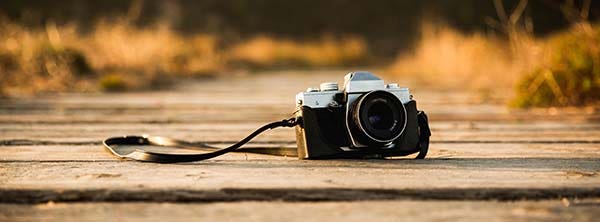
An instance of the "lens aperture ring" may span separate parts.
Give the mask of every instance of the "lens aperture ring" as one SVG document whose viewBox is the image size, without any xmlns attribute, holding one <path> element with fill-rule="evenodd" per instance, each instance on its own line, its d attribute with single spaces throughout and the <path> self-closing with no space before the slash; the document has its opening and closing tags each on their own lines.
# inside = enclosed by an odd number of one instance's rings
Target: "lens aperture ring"
<svg viewBox="0 0 600 222">
<path fill-rule="evenodd" d="M 392 142 L 402 134 L 406 126 L 406 109 L 400 100 L 392 93 L 385 91 L 376 90 L 362 95 L 350 108 L 350 125 L 355 129 L 351 129 L 355 138 L 359 139 L 361 143 L 368 145 L 380 145 Z"/>
</svg>

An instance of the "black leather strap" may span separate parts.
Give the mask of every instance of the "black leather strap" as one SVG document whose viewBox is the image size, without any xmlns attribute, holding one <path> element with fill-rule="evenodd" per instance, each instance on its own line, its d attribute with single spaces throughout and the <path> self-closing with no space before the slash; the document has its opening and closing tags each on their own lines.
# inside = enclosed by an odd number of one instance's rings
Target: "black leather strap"
<svg viewBox="0 0 600 222">
<path fill-rule="evenodd" d="M 431 133 L 428 122 L 428 118 L 425 112 L 423 111 L 418 111 L 417 116 L 419 132 L 419 144 L 418 142 L 419 154 L 414 158 L 417 159 L 424 159 L 428 151 Z"/>
<path fill-rule="evenodd" d="M 261 133 L 269 129 L 280 127 L 293 127 L 299 123 L 299 118 L 291 118 L 267 124 L 259 128 L 240 141 L 226 148 L 219 148 L 203 143 L 194 143 L 162 137 L 142 135 L 143 136 L 132 136 L 114 137 L 103 140 L 103 144 L 106 149 L 117 157 L 146 162 L 168 163 L 200 161 L 212 158 L 234 151 L 242 146 Z M 148 145 L 181 148 L 187 148 L 207 150 L 213 150 L 211 152 L 196 154 L 181 154 L 161 153 L 136 149 L 130 152 L 122 147 L 124 145 L 137 145 L 139 146 Z M 419 138 L 419 153 L 415 159 L 423 159 L 426 155 L 428 150 L 430 133 L 427 117 L 425 113 L 421 111 L 418 114 Z M 288 155 L 285 151 L 276 148 L 267 152 L 254 149 L 247 149 L 243 151 L 249 152 Z"/>
<path fill-rule="evenodd" d="M 220 149 L 203 143 L 191 143 L 184 141 L 171 139 L 163 137 L 153 137 L 145 135 L 139 136 L 131 136 L 115 137 L 109 138 L 103 141 L 104 147 L 113 154 L 121 158 L 125 158 L 130 159 L 147 162 L 167 163 L 186 162 L 190 162 L 204 160 L 216 157 L 235 150 L 242 146 L 261 133 L 269 129 L 280 127 L 294 127 L 298 122 L 298 118 L 291 118 L 280 121 L 270 123 L 263 126 L 256 130 L 245 138 L 238 142 L 228 147 Z M 204 149 L 215 150 L 211 152 L 196 154 L 179 154 L 159 153 L 137 149 L 131 152 L 128 152 L 118 147 L 120 145 L 148 145 L 163 146 L 185 148 Z"/>
</svg>

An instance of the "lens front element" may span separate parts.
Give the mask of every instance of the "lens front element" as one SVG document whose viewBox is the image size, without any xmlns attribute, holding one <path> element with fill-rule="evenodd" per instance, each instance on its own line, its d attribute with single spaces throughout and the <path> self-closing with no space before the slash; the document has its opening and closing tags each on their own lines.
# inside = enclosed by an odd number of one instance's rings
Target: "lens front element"
<svg viewBox="0 0 600 222">
<path fill-rule="evenodd" d="M 370 108 L 367 112 L 368 123 L 374 128 L 378 130 L 384 130 L 392 128 L 397 122 L 394 119 L 394 113 L 390 105 L 386 104 L 384 100 L 376 101 Z"/>
<path fill-rule="evenodd" d="M 406 125 L 406 111 L 404 106 L 398 98 L 390 92 L 382 91 L 372 91 L 361 96 L 351 108 L 351 126 L 356 128 L 354 131 L 361 140 L 367 144 L 379 144 L 391 142 L 401 135 Z"/>
</svg>

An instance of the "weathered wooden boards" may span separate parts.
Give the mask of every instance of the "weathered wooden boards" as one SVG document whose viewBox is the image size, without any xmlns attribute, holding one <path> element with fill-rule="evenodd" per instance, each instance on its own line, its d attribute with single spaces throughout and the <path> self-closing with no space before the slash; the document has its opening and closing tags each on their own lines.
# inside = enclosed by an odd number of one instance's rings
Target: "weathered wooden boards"
<svg viewBox="0 0 600 222">
<path fill-rule="evenodd" d="M 488 221 L 513 221 L 517 222 L 546 221 L 596 221 L 600 216 L 598 209 L 599 200 L 559 200 L 534 202 L 528 201 L 506 202 L 474 201 L 372 201 L 350 202 L 307 202 L 303 203 L 271 202 L 248 202 L 196 204 L 156 203 L 75 203 L 71 204 L 51 203 L 36 205 L 22 205 L 0 204 L 0 220 L 21 221 L 121 221 L 188 221 L 192 220 L 211 221 L 340 221 L 348 222 L 373 221 L 480 221 L 484 219 Z"/>
<path fill-rule="evenodd" d="M 182 220 L 187 215 L 214 220 L 234 219 L 250 212 L 259 212 L 258 216 L 249 220 L 277 220 L 267 214 L 276 210 L 292 219 L 299 218 L 307 211 L 314 211 L 316 219 L 345 214 L 351 220 L 373 216 L 393 218 L 400 216 L 417 219 L 456 218 L 467 212 L 476 212 L 466 217 L 490 214 L 498 218 L 537 220 L 585 219 L 597 216 L 600 190 L 600 116 L 594 108 L 578 109 L 511 111 L 501 105 L 502 95 L 483 103 L 476 95 L 459 92 L 428 91 L 417 87 L 414 93 L 420 107 L 429 113 L 433 135 L 428 159 L 418 160 L 403 158 L 388 160 L 336 160 L 302 161 L 289 157 L 234 153 L 207 161 L 183 164 L 157 164 L 118 160 L 100 147 L 100 140 L 109 136 L 131 134 L 161 135 L 192 141 L 205 141 L 217 144 L 233 143 L 264 123 L 286 117 L 294 110 L 294 94 L 325 81 L 341 81 L 344 71 L 324 71 L 320 72 L 286 72 L 217 79 L 185 84 L 173 91 L 108 94 L 67 94 L 59 96 L 0 101 L 0 203 L 0 219 L 36 220 L 53 217 L 63 220 L 71 216 L 80 216 L 93 220 L 117 213 L 128 219 L 157 212 L 159 218 L 176 213 L 174 220 Z M 257 148 L 274 146 L 295 149 L 293 129 L 276 129 L 261 135 L 248 146 Z M 180 205 L 153 203 L 165 202 L 282 201 L 333 201 L 328 203 L 242 202 Z M 589 198 L 586 204 L 565 208 L 564 203 L 574 198 Z M 76 203 L 52 204 L 62 202 L 142 201 L 147 203 Z M 495 202 L 489 200 L 522 200 L 544 200 L 543 202 Z M 376 202 L 346 202 L 366 200 Z"/>
</svg>

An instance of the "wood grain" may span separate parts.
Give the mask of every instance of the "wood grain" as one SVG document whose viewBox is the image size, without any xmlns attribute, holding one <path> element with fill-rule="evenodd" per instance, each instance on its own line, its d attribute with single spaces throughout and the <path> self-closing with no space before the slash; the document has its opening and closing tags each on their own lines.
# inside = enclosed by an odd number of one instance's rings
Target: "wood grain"
<svg viewBox="0 0 600 222">
<path fill-rule="evenodd" d="M 548 109 L 512 110 L 503 105 L 507 98 L 500 95 L 483 99 L 472 93 L 435 91 L 411 86 L 419 107 L 429 113 L 433 137 L 428 159 L 412 160 L 414 156 L 386 159 L 301 161 L 293 157 L 273 156 L 248 153 L 233 153 L 206 161 L 183 164 L 157 164 L 120 160 L 112 156 L 100 146 L 100 141 L 109 136 L 132 134 L 160 135 L 191 141 L 223 145 L 234 142 L 266 122 L 286 118 L 294 110 L 294 95 L 308 87 L 315 87 L 321 82 L 341 80 L 343 70 L 304 72 L 289 71 L 242 76 L 185 83 L 170 91 L 99 94 L 66 94 L 51 96 L 0 100 L 0 203 L 0 219 L 13 221 L 86 219 L 92 221 L 115 215 L 126 220 L 165 219 L 177 221 L 195 218 L 219 221 L 242 218 L 250 221 L 301 220 L 308 211 L 315 220 L 342 216 L 345 222 L 373 218 L 395 220 L 399 217 L 414 220 L 462 219 L 470 222 L 482 218 L 532 221 L 563 220 L 588 220 L 599 216 L 600 180 L 600 116 L 598 107 Z M 295 145 L 293 129 L 278 129 L 264 133 L 247 146 L 253 148 L 280 147 L 293 150 Z"/>
<path fill-rule="evenodd" d="M 335 220 L 349 222 L 362 221 L 396 221 L 400 220 L 409 221 L 481 221 L 483 217 L 488 221 L 527 221 L 593 221 L 600 216 L 598 209 L 600 200 L 594 199 L 584 199 L 582 200 L 524 201 L 508 202 L 472 201 L 383 201 L 295 203 L 281 202 L 252 202 L 183 204 L 177 203 L 50 203 L 31 205 L 0 204 L 0 220 L 23 221 L 104 221 L 108 219 L 118 221 L 188 221 L 192 220 L 211 221 L 327 221 Z"/>
</svg>

